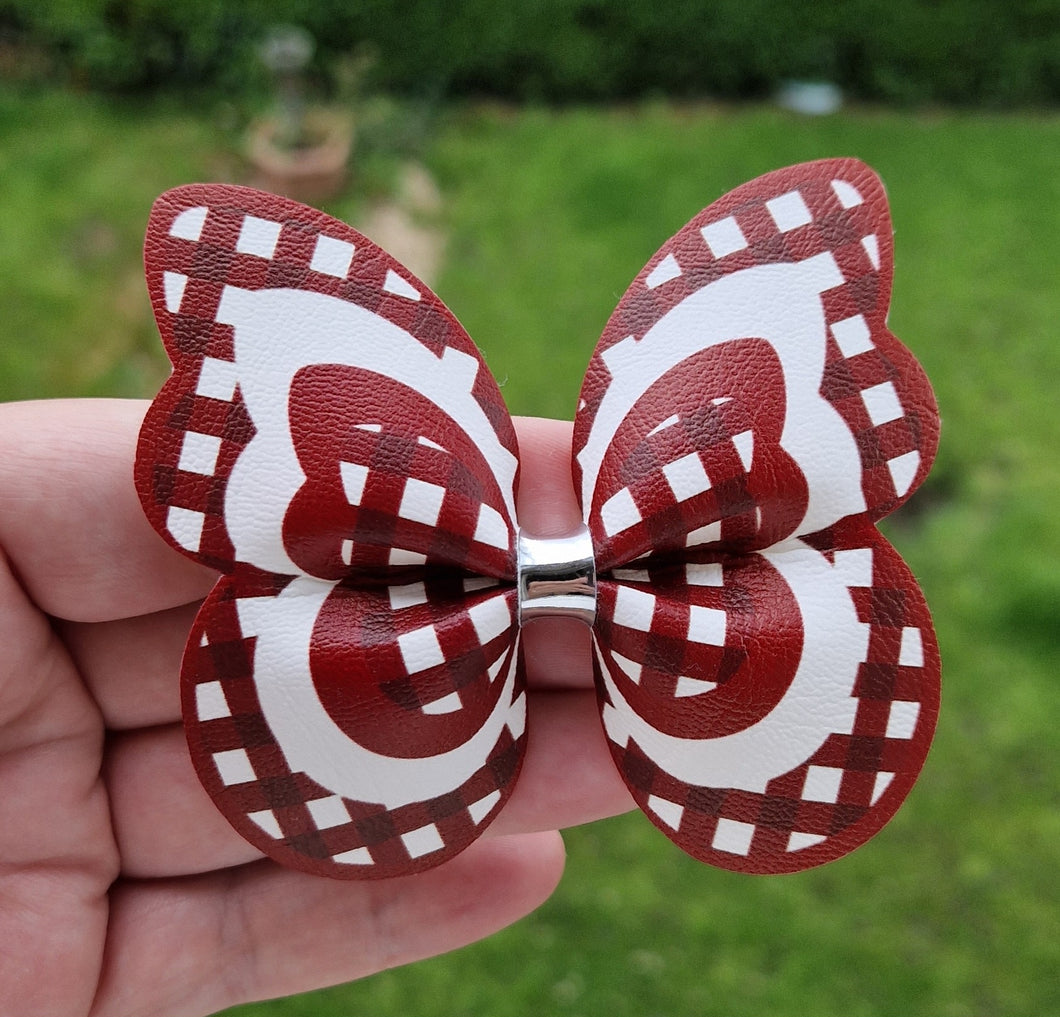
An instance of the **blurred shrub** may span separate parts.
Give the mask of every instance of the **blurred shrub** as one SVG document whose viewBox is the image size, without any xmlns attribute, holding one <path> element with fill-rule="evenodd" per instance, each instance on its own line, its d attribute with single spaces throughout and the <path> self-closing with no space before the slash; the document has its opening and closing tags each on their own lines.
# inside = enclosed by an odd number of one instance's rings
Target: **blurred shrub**
<svg viewBox="0 0 1060 1017">
<path fill-rule="evenodd" d="M 825 78 L 859 98 L 904 103 L 936 101 L 966 105 L 1010 106 L 1055 103 L 1060 97 L 1060 4 L 1055 0 L 852 0 L 843 3 L 806 5 L 765 0 L 519 0 L 508 5 L 491 0 L 318 0 L 247 0 L 241 3 L 197 0 L 0 0 L 0 31 L 10 44 L 44 49 L 76 80 L 107 90 L 135 90 L 195 84 L 222 90 L 246 89 L 261 80 L 252 49 L 269 24 L 292 21 L 316 35 L 322 64 L 366 46 L 375 56 L 375 83 L 390 90 L 436 94 L 482 94 L 525 100 L 621 99 L 655 94 L 745 97 L 771 93 L 786 78 Z"/>
</svg>

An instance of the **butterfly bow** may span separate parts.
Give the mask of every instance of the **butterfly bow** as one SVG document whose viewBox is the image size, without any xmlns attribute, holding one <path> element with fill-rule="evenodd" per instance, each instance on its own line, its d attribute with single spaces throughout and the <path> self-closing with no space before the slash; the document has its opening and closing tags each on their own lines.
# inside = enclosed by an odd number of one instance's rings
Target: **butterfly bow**
<svg viewBox="0 0 1060 1017">
<path fill-rule="evenodd" d="M 780 169 L 732 191 L 694 218 L 651 259 L 621 300 L 590 360 L 575 420 L 572 471 L 585 525 L 559 539 L 542 539 L 517 527 L 518 448 L 512 421 L 478 351 L 441 300 L 399 263 L 349 226 L 293 201 L 230 185 L 190 185 L 163 194 L 150 215 L 145 253 L 149 291 L 174 372 L 148 411 L 139 442 L 135 481 L 149 521 L 178 550 L 224 573 L 196 617 L 182 664 L 183 709 L 191 754 L 203 784 L 233 826 L 270 857 L 310 872 L 342 877 L 385 877 L 437 865 L 468 845 L 502 809 L 516 780 L 528 733 L 519 625 L 542 614 L 571 614 L 593 625 L 593 660 L 604 732 L 615 762 L 638 805 L 665 834 L 696 858 L 731 869 L 764 873 L 799 870 L 840 856 L 876 833 L 902 802 L 924 762 L 937 717 L 939 657 L 928 611 L 912 575 L 874 523 L 906 499 L 928 472 L 937 445 L 938 415 L 926 375 L 885 326 L 892 276 L 892 232 L 882 184 L 864 164 L 845 158 Z"/>
</svg>

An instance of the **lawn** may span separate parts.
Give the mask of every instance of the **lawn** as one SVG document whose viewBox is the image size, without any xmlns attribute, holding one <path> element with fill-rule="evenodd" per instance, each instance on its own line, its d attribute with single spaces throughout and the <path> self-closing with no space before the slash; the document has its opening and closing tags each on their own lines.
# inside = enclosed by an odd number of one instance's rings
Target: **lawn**
<svg viewBox="0 0 1060 1017">
<path fill-rule="evenodd" d="M 437 290 L 480 344 L 514 412 L 569 418 L 591 348 L 628 281 L 669 234 L 723 191 L 770 168 L 821 156 L 855 154 L 875 166 L 887 183 L 896 230 L 896 271 L 891 327 L 917 353 L 935 384 L 945 424 L 938 466 L 925 488 L 886 529 L 919 577 L 934 611 L 945 665 L 940 730 L 920 783 L 894 822 L 870 844 L 839 862 L 798 876 L 752 879 L 706 868 L 681 855 L 638 814 L 570 831 L 568 872 L 556 896 L 536 914 L 493 939 L 445 957 L 309 996 L 231 1010 L 232 1017 L 312 1017 L 570 1014 L 585 1017 L 932 1014 L 938 1016 L 1060 1014 L 1060 783 L 1058 779 L 1060 630 L 1060 425 L 1056 395 L 1060 375 L 1060 116 L 849 111 L 824 119 L 802 119 L 768 108 L 657 105 L 611 110 L 470 107 L 447 110 L 420 141 L 419 155 L 440 183 L 450 246 Z M 66 93 L 0 93 L 0 305 L 8 328 L 0 344 L 0 399 L 91 394 L 150 395 L 166 372 L 137 267 L 143 225 L 153 196 L 175 183 L 240 175 L 232 112 L 191 114 L 169 104 L 117 106 Z M 356 221 L 369 194 L 384 187 L 395 158 L 378 139 L 354 191 L 328 209 Z"/>
</svg>

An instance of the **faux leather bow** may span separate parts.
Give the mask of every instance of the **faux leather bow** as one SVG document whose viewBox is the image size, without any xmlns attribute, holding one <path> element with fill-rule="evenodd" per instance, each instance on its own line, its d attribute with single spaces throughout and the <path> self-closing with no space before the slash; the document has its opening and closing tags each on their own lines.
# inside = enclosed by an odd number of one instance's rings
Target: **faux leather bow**
<svg viewBox="0 0 1060 1017">
<path fill-rule="evenodd" d="M 833 859 L 865 841 L 891 817 L 913 784 L 928 750 L 938 709 L 939 654 L 927 609 L 912 575 L 874 523 L 906 499 L 926 475 L 937 447 L 938 415 L 927 377 L 885 325 L 892 277 L 892 232 L 883 187 L 867 166 L 848 158 L 798 165 L 757 178 L 709 206 L 658 251 L 621 299 L 590 361 L 575 419 L 573 473 L 586 528 L 556 542 L 519 532 L 514 509 L 518 475 L 517 436 L 496 384 L 458 321 L 424 284 L 364 236 L 317 210 L 241 187 L 183 186 L 158 198 L 147 230 L 146 263 L 150 297 L 175 371 L 149 410 L 140 439 L 135 481 L 150 522 L 178 550 L 224 573 L 194 621 L 182 668 L 183 707 L 191 754 L 203 784 L 233 826 L 270 857 L 307 871 L 341 877 L 387 877 L 442 863 L 476 838 L 509 798 L 528 736 L 518 625 L 539 613 L 570 613 L 593 624 L 595 670 L 603 727 L 616 764 L 640 807 L 680 847 L 710 864 L 751 872 L 793 871 Z"/>
</svg>

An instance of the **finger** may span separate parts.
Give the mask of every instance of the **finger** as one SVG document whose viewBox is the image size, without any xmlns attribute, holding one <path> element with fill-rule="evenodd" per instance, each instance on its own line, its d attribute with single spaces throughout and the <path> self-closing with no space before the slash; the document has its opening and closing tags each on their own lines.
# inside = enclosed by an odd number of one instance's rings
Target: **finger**
<svg viewBox="0 0 1060 1017">
<path fill-rule="evenodd" d="M 179 682 L 181 661 L 188 635 L 199 606 L 194 603 L 152 614 L 95 624 L 64 622 L 56 626 L 60 636 L 85 683 L 95 698 L 109 730 L 128 730 L 173 723 L 181 717 Z"/>
<path fill-rule="evenodd" d="M 523 766 L 511 798 L 488 831 L 488 835 L 501 835 L 539 830 L 568 828 L 630 811 L 636 806 L 612 758 L 602 726 L 595 692 L 567 692 L 531 694 L 528 701 L 528 728 L 530 732 Z"/>
<path fill-rule="evenodd" d="M 94 696 L 110 731 L 130 730 L 172 723 L 180 719 L 179 677 L 185 644 L 199 605 L 195 603 L 147 615 L 101 623 L 60 622 L 55 626 L 80 675 Z M 523 642 L 530 688 L 591 688 L 592 682 L 589 630 L 582 622 L 548 618 L 536 620 L 524 628 Z"/>
<path fill-rule="evenodd" d="M 0 405 L 0 537 L 0 541 L 35 603 L 47 613 L 63 619 L 97 621 L 155 612 L 204 597 L 217 575 L 177 554 L 150 528 L 139 505 L 132 478 L 137 433 L 147 404 L 139 401 L 109 400 L 72 400 Z"/>
<path fill-rule="evenodd" d="M 199 781 L 190 758 L 182 725 L 175 724 L 111 737 L 104 762 L 104 775 L 108 788 L 114 833 L 121 859 L 122 874 L 129 877 L 146 878 L 193 874 L 243 864 L 263 856 L 235 831 L 214 804 Z"/>
<path fill-rule="evenodd" d="M 520 447 L 520 482 L 517 507 L 520 527 L 534 536 L 548 537 L 568 535 L 583 521 L 572 482 L 571 465 L 572 426 L 570 422 L 539 418 L 516 418 Z M 526 625 L 522 634 L 528 681 L 531 687 L 587 688 L 592 686 L 589 629 L 583 622 L 571 619 L 543 618 Z"/>
<path fill-rule="evenodd" d="M 0 549 L 0 1010 L 5 1014 L 83 1014 L 98 970 L 98 949 L 107 922 L 106 888 L 118 873 L 118 855 L 112 838 L 107 796 L 99 772 L 103 738 L 102 722 L 47 619 L 31 604 Z"/>
<path fill-rule="evenodd" d="M 0 549 L 0 881 L 19 873 L 20 869 L 37 867 L 43 859 L 70 872 L 101 862 L 96 874 L 106 873 L 117 859 L 109 843 L 109 813 L 99 773 L 104 728 L 88 694 L 46 619 L 30 603 L 16 577 L 9 572 Z M 0 890 L 0 901 L 10 900 L 10 890 Z"/>
<path fill-rule="evenodd" d="M 592 632 L 585 623 L 577 619 L 547 617 L 531 620 L 520 630 L 528 685 L 532 689 L 588 689 L 593 687 L 593 676 L 591 652 Z"/>
<path fill-rule="evenodd" d="M 154 601 L 149 593 L 147 600 L 136 602 L 134 616 L 93 624 L 71 622 L 61 626 L 61 633 L 85 681 L 95 695 L 110 729 L 128 729 L 172 722 L 179 717 L 178 680 L 180 660 L 196 606 L 183 605 L 145 615 Z M 570 479 L 570 423 L 532 418 L 519 418 L 524 464 L 520 509 L 536 532 L 564 532 L 579 519 Z M 592 682 L 588 631 L 581 622 L 545 619 L 527 626 L 523 636 L 530 687 L 590 687 Z M 95 441 L 95 455 L 103 457 L 109 441 L 117 451 L 122 442 L 112 440 L 121 419 L 130 430 L 127 452 L 131 455 L 134 430 L 139 424 L 143 403 L 109 402 L 35 404 L 48 407 L 55 420 L 38 428 L 36 440 L 44 444 L 47 434 L 62 428 L 72 412 L 98 406 L 100 421 L 111 420 Z M 69 587 L 52 595 L 41 592 L 48 584 L 47 571 L 56 567 L 39 556 L 37 527 L 24 520 L 11 540 L 36 558 L 29 574 L 53 613 L 84 616 L 88 605 L 65 609 L 55 598 L 70 598 Z M 188 563 L 149 532 L 129 533 L 128 561 L 156 552 L 180 573 Z M 120 471 L 125 496 L 132 501 L 132 518 L 138 524 L 143 522 L 126 474 L 130 465 L 124 462 Z M 195 589 L 199 591 L 215 577 L 193 566 Z M 0 511 L 0 521 L 14 528 L 15 512 L 11 507 Z M 15 425 L 0 418 L 0 438 Z M 165 600 L 174 600 L 179 594 L 167 583 Z M 106 614 L 122 613 L 112 598 Z M 70 483 L 79 490 L 85 485 L 73 478 Z M 73 569 L 77 562 L 68 557 L 66 566 Z M 144 561 L 142 570 L 151 571 L 150 561 Z M 143 537 L 143 547 L 133 547 Z M 128 513 L 118 514 L 128 522 Z"/>
<path fill-rule="evenodd" d="M 262 856 L 229 825 L 200 784 L 191 762 L 180 726 L 120 735 L 112 739 L 105 767 L 115 832 L 125 875 L 143 878 L 199 873 L 222 867 L 239 865 Z M 486 836 L 564 828 L 628 811 L 634 804 L 611 759 L 600 724 L 594 694 L 589 692 L 534 693 L 529 700 L 527 755 L 512 797 Z"/>
<path fill-rule="evenodd" d="M 153 532 L 141 510 L 131 479 L 137 436 L 147 403 L 127 400 L 60 400 L 0 405 L 0 491 L 0 540 L 35 603 L 52 616 L 77 621 L 102 621 L 156 612 L 203 598 L 214 582 L 215 574 L 178 554 Z M 568 530 L 579 518 L 570 478 L 570 423 L 523 417 L 516 423 L 520 433 L 522 481 L 518 506 L 526 527 L 547 536 Z"/>
<path fill-rule="evenodd" d="M 460 947 L 497 931 L 539 906 L 552 892 L 563 869 L 563 849 L 557 834 L 544 833 L 479 842 L 450 862 L 420 875 L 375 882 L 339 882 L 283 870 L 268 862 L 190 879 L 120 884 L 114 893 L 107 956 L 92 1017 L 137 1017 L 165 1013 L 171 1017 L 201 1017 L 237 1003 L 295 993 L 353 979 Z"/>
<path fill-rule="evenodd" d="M 537 537 L 562 536 L 571 533 L 582 520 L 572 482 L 571 455 L 573 426 L 571 422 L 531 417 L 515 418 L 520 450 L 520 480 L 517 503 L 517 511 L 520 527 Z"/>
</svg>

